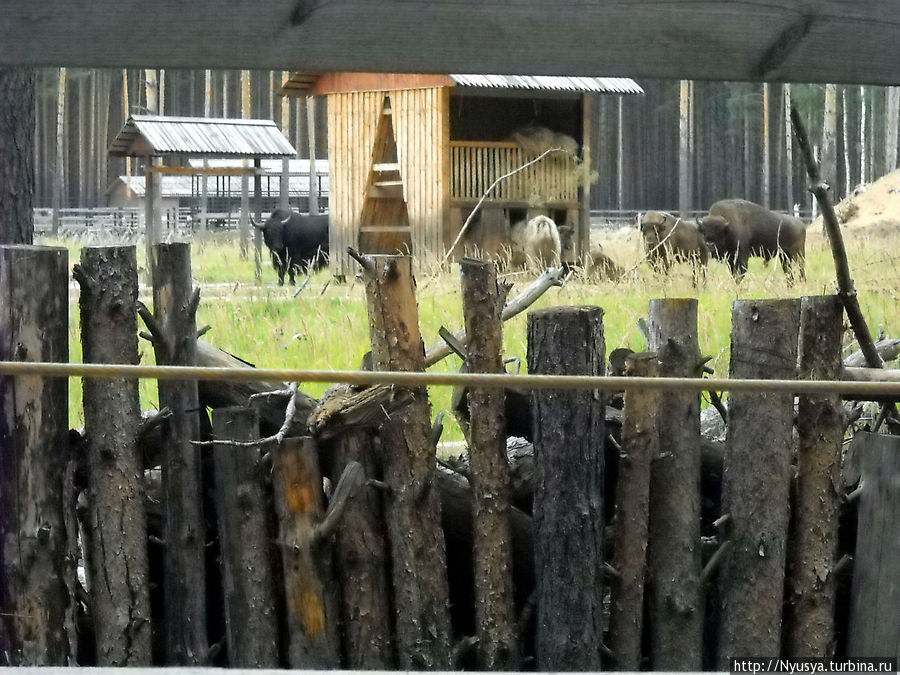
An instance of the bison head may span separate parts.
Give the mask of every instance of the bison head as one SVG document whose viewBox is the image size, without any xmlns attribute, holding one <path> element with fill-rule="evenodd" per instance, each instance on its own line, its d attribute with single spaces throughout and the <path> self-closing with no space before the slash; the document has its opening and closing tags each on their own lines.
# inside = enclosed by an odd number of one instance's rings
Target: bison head
<svg viewBox="0 0 900 675">
<path fill-rule="evenodd" d="M 280 251 L 286 247 L 285 233 L 288 225 L 291 219 L 291 212 L 276 209 L 262 225 L 258 224 L 251 219 L 251 222 L 254 227 L 262 231 L 264 242 L 271 251 Z"/>
<path fill-rule="evenodd" d="M 737 251 L 739 244 L 737 231 L 728 220 L 721 216 L 715 215 L 709 215 L 697 221 L 698 228 L 706 242 L 709 249 L 713 256 L 719 259 L 723 259 L 733 254 Z"/>
</svg>

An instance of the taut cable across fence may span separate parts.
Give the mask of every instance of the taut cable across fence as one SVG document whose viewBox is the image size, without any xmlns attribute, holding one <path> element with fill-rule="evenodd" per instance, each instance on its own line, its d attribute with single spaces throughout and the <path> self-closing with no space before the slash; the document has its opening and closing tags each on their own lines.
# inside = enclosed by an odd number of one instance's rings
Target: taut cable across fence
<svg viewBox="0 0 900 675">
<path fill-rule="evenodd" d="M 0 375 L 56 377 L 90 377 L 177 380 L 307 382 L 340 383 L 356 385 L 446 386 L 466 386 L 495 388 L 516 387 L 527 389 L 598 389 L 612 391 L 647 389 L 696 391 L 743 391 L 812 394 L 835 392 L 853 396 L 900 397 L 900 371 L 879 371 L 880 378 L 895 377 L 892 381 L 858 381 L 857 377 L 870 370 L 863 368 L 844 368 L 845 380 L 791 380 L 703 378 L 595 376 L 526 375 L 389 371 L 318 370 L 126 365 L 0 361 Z"/>
</svg>

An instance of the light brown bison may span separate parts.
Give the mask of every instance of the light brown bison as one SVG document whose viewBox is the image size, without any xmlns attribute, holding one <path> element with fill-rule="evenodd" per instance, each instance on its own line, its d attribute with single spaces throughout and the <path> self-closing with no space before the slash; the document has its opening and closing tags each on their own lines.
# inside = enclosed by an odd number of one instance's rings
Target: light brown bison
<svg viewBox="0 0 900 675">
<path fill-rule="evenodd" d="M 785 274 L 792 279 L 795 271 L 799 272 L 800 278 L 805 278 L 804 266 L 806 226 L 800 219 L 771 211 L 755 203 L 741 199 L 726 199 L 714 203 L 709 210 L 709 215 L 698 221 L 698 226 L 713 256 L 728 263 L 734 276 L 739 279 L 746 273 L 750 256 L 763 257 L 766 263 L 773 257 L 780 256 Z"/>
<path fill-rule="evenodd" d="M 638 218 L 647 258 L 651 266 L 657 271 L 667 272 L 674 262 L 687 261 L 694 265 L 695 278 L 699 269 L 707 265 L 709 253 L 706 243 L 696 225 L 665 212 L 657 211 L 650 211 Z"/>
</svg>

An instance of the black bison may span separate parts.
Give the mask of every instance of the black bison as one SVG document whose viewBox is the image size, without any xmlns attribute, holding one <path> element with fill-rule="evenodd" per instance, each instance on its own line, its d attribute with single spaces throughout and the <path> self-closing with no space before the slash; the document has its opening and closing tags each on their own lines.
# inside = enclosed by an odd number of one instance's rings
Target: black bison
<svg viewBox="0 0 900 675">
<path fill-rule="evenodd" d="M 785 274 L 791 279 L 795 270 L 799 273 L 801 279 L 805 277 L 804 267 L 806 226 L 799 218 L 773 212 L 755 203 L 741 199 L 726 199 L 715 202 L 709 209 L 709 215 L 699 220 L 698 225 L 714 257 L 727 261 L 735 278 L 739 279 L 746 273 L 750 256 L 761 256 L 766 263 L 772 258 L 780 255 Z"/>
<path fill-rule="evenodd" d="M 278 275 L 279 285 L 283 285 L 286 272 L 289 276 L 291 286 L 295 284 L 295 272 L 319 269 L 327 263 L 329 248 L 328 215 L 305 215 L 277 208 L 262 225 L 253 222 L 254 226 L 262 231 L 264 243 L 271 252 L 273 266 Z"/>
<path fill-rule="evenodd" d="M 704 238 L 696 225 L 665 212 L 649 211 L 639 218 L 639 224 L 648 261 L 655 271 L 667 272 L 674 262 L 687 261 L 693 263 L 697 276 L 697 266 L 707 266 L 709 252 Z"/>
</svg>

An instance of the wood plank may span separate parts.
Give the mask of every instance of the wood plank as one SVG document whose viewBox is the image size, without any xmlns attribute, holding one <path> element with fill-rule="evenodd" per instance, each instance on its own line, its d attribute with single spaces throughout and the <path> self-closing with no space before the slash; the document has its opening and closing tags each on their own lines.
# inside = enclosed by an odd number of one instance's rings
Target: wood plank
<svg viewBox="0 0 900 675">
<path fill-rule="evenodd" d="M 782 3 L 747 3 L 736 0 L 688 0 L 676 3 L 598 2 L 560 1 L 550 8 L 539 0 L 525 0 L 512 4 L 498 0 L 436 0 L 432 2 L 384 1 L 373 15 L 371 3 L 364 0 L 309 5 L 291 0 L 272 0 L 266 3 L 222 3 L 217 0 L 194 0 L 188 13 L 180 3 L 148 3 L 142 0 L 99 0 L 86 4 L 60 0 L 8 0 L 0 28 L 0 63 L 25 65 L 199 67 L 285 70 L 302 63 L 307 72 L 351 71 L 427 73 L 472 72 L 596 75 L 597 64 L 604 64 L 604 75 L 636 77 L 896 84 L 900 78 L 897 63 L 900 24 L 885 19 L 896 14 L 894 1 L 789 0 Z M 543 34 L 565 36 L 564 40 L 533 41 L 534 23 L 539 22 Z M 108 39 L 133 34 L 140 26 L 141 40 Z M 360 25 L 366 25 L 366 40 L 359 40 Z M 503 26 L 503 40 L 497 40 L 497 26 Z M 653 49 L 634 49 L 635 44 L 653 45 Z M 528 49 L 509 49 L 516 44 L 529 44 Z"/>
<path fill-rule="evenodd" d="M 357 91 L 380 91 L 405 90 L 436 87 L 454 87 L 454 81 L 447 75 L 400 73 L 353 72 L 334 72 L 324 74 L 315 78 L 311 93 L 315 95 L 319 95 Z M 295 73 L 290 79 L 304 77 L 300 74 Z"/>
<path fill-rule="evenodd" d="M 376 163 L 372 166 L 373 171 L 380 172 L 384 172 L 399 171 L 400 167 L 399 163 L 392 162 L 390 163 Z"/>
</svg>

